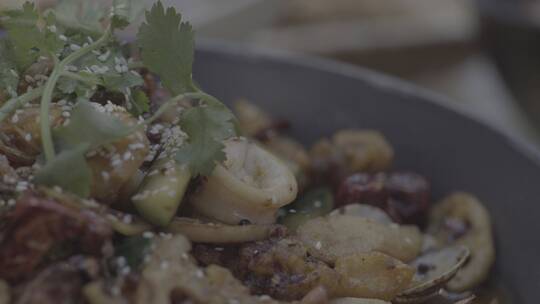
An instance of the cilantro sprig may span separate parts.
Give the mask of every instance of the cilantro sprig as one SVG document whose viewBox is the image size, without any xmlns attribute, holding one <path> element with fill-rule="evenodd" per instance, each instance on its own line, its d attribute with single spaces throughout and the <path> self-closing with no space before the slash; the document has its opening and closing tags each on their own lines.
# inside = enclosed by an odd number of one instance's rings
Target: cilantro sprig
<svg viewBox="0 0 540 304">
<path fill-rule="evenodd" d="M 194 33 L 190 24 L 182 21 L 182 16 L 171 6 L 167 10 L 159 0 L 146 14 L 146 21 L 141 25 L 137 37 L 137 43 L 141 50 L 141 55 L 144 66 L 159 76 L 164 86 L 174 95 L 180 95 L 187 92 L 196 92 L 200 93 L 201 104 L 186 111 L 180 116 L 180 124 L 183 130 L 188 136 L 188 143 L 182 146 L 176 156 L 176 161 L 188 164 L 193 175 L 209 175 L 217 163 L 225 159 L 223 140 L 234 135 L 234 117 L 230 110 L 215 98 L 200 91 L 194 84 L 192 78 L 192 67 L 194 59 Z"/>
<path fill-rule="evenodd" d="M 175 160 L 188 165 L 193 175 L 209 175 L 217 163 L 225 159 L 223 140 L 235 135 L 234 117 L 230 110 L 214 97 L 200 90 L 192 81 L 192 68 L 194 57 L 194 33 L 191 25 L 173 8 L 166 8 L 159 0 L 145 15 L 145 21 L 139 28 L 136 45 L 140 48 L 141 62 L 127 62 L 114 35 L 114 31 L 126 27 L 139 14 L 142 1 L 114 0 L 108 16 L 91 1 L 79 0 L 62 0 L 57 8 L 41 13 L 30 3 L 26 3 L 21 10 L 0 14 L 0 20 L 8 32 L 8 38 L 0 43 L 0 67 L 7 67 L 0 74 L 0 84 L 12 97 L 0 107 L 0 122 L 24 105 L 39 99 L 41 138 L 45 163 L 34 179 L 37 183 L 51 186 L 55 185 L 82 196 L 90 194 L 91 172 L 85 157 L 89 150 L 114 141 L 154 122 L 171 106 L 185 99 L 190 99 L 193 103 L 180 114 L 179 125 L 188 136 L 187 140 L 178 150 Z M 88 101 L 99 89 L 124 94 L 126 102 L 125 106 L 136 116 L 149 111 L 149 99 L 140 88 L 143 84 L 141 76 L 133 69 L 144 68 L 158 75 L 163 85 L 174 96 L 142 123 L 129 127 L 115 120 L 114 116 L 98 112 Z M 43 85 L 18 94 L 14 87 L 27 68 L 36 62 L 38 58 L 53 61 L 53 68 Z M 75 104 L 69 124 L 54 130 L 50 124 L 50 107 L 56 99 L 65 99 Z"/>
</svg>

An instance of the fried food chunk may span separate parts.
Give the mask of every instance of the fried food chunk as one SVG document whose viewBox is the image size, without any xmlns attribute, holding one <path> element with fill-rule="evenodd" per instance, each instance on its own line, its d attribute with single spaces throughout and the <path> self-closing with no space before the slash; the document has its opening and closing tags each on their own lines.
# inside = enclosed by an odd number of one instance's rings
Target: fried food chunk
<svg viewBox="0 0 540 304">
<path fill-rule="evenodd" d="M 0 235 L 0 277 L 10 282 L 15 282 L 30 276 L 42 262 L 52 250 L 69 243 L 74 244 L 73 248 L 77 248 L 83 253 L 100 256 L 112 235 L 112 230 L 108 223 L 94 212 L 87 210 L 78 210 L 66 207 L 51 199 L 39 197 L 29 192 L 22 195 L 17 202 L 16 206 L 5 218 L 6 226 Z"/>
</svg>

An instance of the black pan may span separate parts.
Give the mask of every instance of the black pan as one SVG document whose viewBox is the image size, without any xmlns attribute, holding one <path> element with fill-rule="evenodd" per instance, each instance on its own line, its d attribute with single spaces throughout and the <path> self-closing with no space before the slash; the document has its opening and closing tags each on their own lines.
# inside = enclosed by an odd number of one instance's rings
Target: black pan
<svg viewBox="0 0 540 304">
<path fill-rule="evenodd" d="M 474 193 L 487 205 L 493 218 L 497 244 L 497 261 L 493 276 L 511 291 L 515 303 L 540 304 L 540 263 L 535 259 L 540 259 L 540 157 L 533 149 L 453 107 L 444 99 L 406 83 L 366 70 L 323 60 L 230 46 L 222 43 L 206 43 L 198 49 L 194 78 L 207 90 L 227 102 L 242 98 L 248 98 L 277 116 L 290 119 L 293 123 L 293 134 L 307 145 L 341 128 L 373 128 L 381 131 L 389 138 L 396 151 L 395 169 L 413 169 L 431 179 L 436 200 L 456 189 Z"/>
</svg>

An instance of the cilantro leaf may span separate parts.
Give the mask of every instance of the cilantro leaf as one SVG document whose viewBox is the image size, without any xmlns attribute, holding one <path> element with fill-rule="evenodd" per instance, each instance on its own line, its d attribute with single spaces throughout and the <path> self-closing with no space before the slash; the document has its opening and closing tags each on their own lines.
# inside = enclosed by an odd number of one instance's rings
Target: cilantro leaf
<svg viewBox="0 0 540 304">
<path fill-rule="evenodd" d="M 141 49 L 141 56 L 144 64 L 151 71 L 159 75 L 164 86 L 174 95 L 178 95 L 192 90 L 192 68 L 194 53 L 194 34 L 191 25 L 186 22 L 182 22 L 182 17 L 175 9 L 171 7 L 165 10 L 161 2 L 159 0 L 150 11 L 146 12 L 146 21 L 141 25 L 137 36 L 138 44 Z"/>
<path fill-rule="evenodd" d="M 90 102 L 84 101 L 79 101 L 71 113 L 70 123 L 66 126 L 60 127 L 54 131 L 54 138 L 63 147 L 76 147 L 82 145 L 87 145 L 91 148 L 106 144 L 126 136 L 131 132 L 131 128 L 122 123 L 118 118 L 108 114 L 99 112 Z"/>
<path fill-rule="evenodd" d="M 61 92 L 65 94 L 69 94 L 76 93 L 80 97 L 84 97 L 91 96 L 95 90 L 94 86 L 103 84 L 103 80 L 95 75 L 86 71 L 79 71 L 81 72 L 72 73 L 76 76 L 68 77 L 62 77 L 58 80 L 56 88 Z"/>
<path fill-rule="evenodd" d="M 102 76 L 103 80 L 103 85 L 106 89 L 110 91 L 125 92 L 127 88 L 143 85 L 143 80 L 141 76 L 135 74 L 129 73 L 107 73 Z"/>
<path fill-rule="evenodd" d="M 176 160 L 181 163 L 188 163 L 191 171 L 193 175 L 209 175 L 213 170 L 217 162 L 221 162 L 225 160 L 223 140 L 235 134 L 233 120 L 234 117 L 230 111 L 224 111 L 220 106 L 214 105 L 207 105 L 190 108 L 184 112 L 180 123 L 182 130 L 188 134 L 189 138 L 188 142 L 181 147 L 176 156 Z"/>
<path fill-rule="evenodd" d="M 27 2 L 23 6 L 21 10 L 10 11 L 5 13 L 7 19 L 3 21 L 3 25 L 7 31 L 9 41 L 12 43 L 16 61 L 20 71 L 23 70 L 36 60 L 38 56 L 50 53 L 54 54 L 63 48 L 64 44 L 54 32 L 53 28 L 55 21 L 55 16 L 51 13 L 45 18 L 38 13 L 34 4 Z"/>
<path fill-rule="evenodd" d="M 133 91 L 130 102 L 131 106 L 130 112 L 136 117 L 148 112 L 150 109 L 150 101 L 148 97 L 142 90 L 138 89 L 134 91 Z"/>
<path fill-rule="evenodd" d="M 35 177 L 35 183 L 48 186 L 58 186 L 63 189 L 83 197 L 87 197 L 90 193 L 90 188 L 92 176 L 92 173 L 87 163 L 86 164 L 85 154 L 89 147 L 89 144 L 84 144 L 71 149 L 62 151 L 56 158 L 49 162 L 42 168 L 37 173 Z"/>
<path fill-rule="evenodd" d="M 13 51 L 8 41 L 4 40 L 0 40 L 0 90 L 5 90 L 12 98 L 17 96 L 16 92 L 19 79 L 19 75 L 15 64 L 14 55 Z"/>
</svg>

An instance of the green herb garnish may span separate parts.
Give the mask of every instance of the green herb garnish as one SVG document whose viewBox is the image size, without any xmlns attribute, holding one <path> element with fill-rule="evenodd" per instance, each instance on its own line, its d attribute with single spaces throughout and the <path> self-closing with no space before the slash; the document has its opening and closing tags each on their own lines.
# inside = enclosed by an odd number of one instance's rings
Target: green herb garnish
<svg viewBox="0 0 540 304">
<path fill-rule="evenodd" d="M 194 53 L 194 34 L 190 24 L 182 21 L 181 15 L 172 8 L 165 9 L 158 1 L 146 15 L 146 22 L 142 24 L 137 37 L 144 65 L 151 71 L 159 75 L 163 84 L 172 94 L 177 95 L 189 92 L 201 92 L 192 82 L 192 68 Z M 192 175 L 209 175 L 213 170 L 216 163 L 225 160 L 223 140 L 234 135 L 233 114 L 220 102 L 211 96 L 204 94 L 199 97 L 204 102 L 197 107 L 189 109 L 182 114 L 180 124 L 183 130 L 189 137 L 188 143 L 180 149 L 176 157 L 177 161 L 189 164 Z"/>
<path fill-rule="evenodd" d="M 192 81 L 192 68 L 194 56 L 194 34 L 192 28 L 174 8 L 165 8 L 159 0 L 145 15 L 145 21 L 139 28 L 136 44 L 140 49 L 142 62 L 132 62 L 127 59 L 114 35 L 115 30 L 124 28 L 143 12 L 144 1 L 114 0 L 109 14 L 104 13 L 104 8 L 92 1 L 78 0 L 61 0 L 56 8 L 40 13 L 33 4 L 25 3 L 20 10 L 0 13 L 0 21 L 7 31 L 7 38 L 0 42 L 0 86 L 10 98 L 0 108 L 0 122 L 29 102 L 39 100 L 40 110 L 41 137 L 45 163 L 34 179 L 37 183 L 52 186 L 56 185 L 81 196 L 86 196 L 90 193 L 91 173 L 85 155 L 89 151 L 128 135 L 153 122 L 172 105 L 183 99 L 191 99 L 194 103 L 180 115 L 179 125 L 188 136 L 186 143 L 177 150 L 176 161 L 188 164 L 193 176 L 211 174 L 216 164 L 225 159 L 223 140 L 235 135 L 234 117 L 230 110 L 215 98 L 201 91 Z M 135 117 L 149 112 L 149 99 L 141 88 L 143 81 L 135 68 L 145 68 L 159 76 L 163 85 L 174 96 L 141 124 L 129 127 L 124 125 L 113 116 L 96 111 L 89 101 L 96 92 L 103 91 L 119 94 L 125 97 L 125 106 Z M 17 85 L 26 69 L 39 60 L 47 60 L 54 63 L 52 70 L 42 85 L 17 94 Z M 75 105 L 68 124 L 53 131 L 50 122 L 50 108 L 53 100 L 64 99 Z"/>
</svg>

